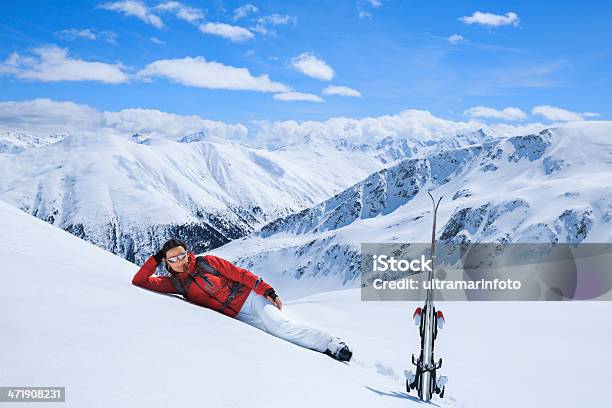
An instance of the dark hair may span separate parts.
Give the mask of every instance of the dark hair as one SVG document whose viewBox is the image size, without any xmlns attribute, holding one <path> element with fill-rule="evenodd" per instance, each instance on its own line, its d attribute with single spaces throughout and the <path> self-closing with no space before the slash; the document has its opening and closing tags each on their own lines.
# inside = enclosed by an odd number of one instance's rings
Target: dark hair
<svg viewBox="0 0 612 408">
<path fill-rule="evenodd" d="M 170 250 L 170 249 L 181 246 L 187 251 L 188 249 L 187 245 L 181 240 L 179 239 L 170 239 L 164 243 L 161 250 L 165 258 L 166 253 Z M 176 274 L 170 269 L 166 261 L 164 266 L 167 271 L 172 275 Z"/>
<path fill-rule="evenodd" d="M 166 241 L 163 246 L 161 250 L 165 256 L 167 252 L 168 251 L 173 248 L 181 246 L 187 251 L 188 249 L 187 245 L 181 240 L 177 239 L 171 239 L 167 241 Z"/>
</svg>

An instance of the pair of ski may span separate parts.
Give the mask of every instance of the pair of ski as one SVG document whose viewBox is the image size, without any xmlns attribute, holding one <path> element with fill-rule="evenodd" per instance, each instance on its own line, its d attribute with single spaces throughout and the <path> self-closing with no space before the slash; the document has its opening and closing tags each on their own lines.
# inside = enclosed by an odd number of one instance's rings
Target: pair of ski
<svg viewBox="0 0 612 408">
<path fill-rule="evenodd" d="M 437 370 L 441 368 L 442 364 L 441 357 L 436 363 L 434 360 L 434 343 L 439 329 L 443 328 L 444 322 L 444 317 L 442 311 L 436 311 L 433 301 L 433 289 L 430 287 L 427 291 L 425 304 L 423 308 L 418 307 L 415 311 L 413 317 L 415 324 L 419 326 L 419 332 L 421 340 L 421 348 L 419 358 L 415 360 L 414 353 L 412 356 L 412 362 L 416 367 L 416 374 L 409 370 L 404 370 L 406 381 L 406 391 L 416 390 L 420 399 L 424 401 L 430 401 L 433 395 L 437 394 L 443 399 L 446 383 L 447 385 L 447 377 L 441 376 L 436 379 Z M 427 279 L 430 281 L 434 278 L 435 258 L 436 260 L 435 247 L 436 219 L 438 207 L 442 198 L 441 196 L 436 203 L 432 195 L 428 191 L 433 203 L 433 224 L 431 250 L 432 266 Z"/>
</svg>

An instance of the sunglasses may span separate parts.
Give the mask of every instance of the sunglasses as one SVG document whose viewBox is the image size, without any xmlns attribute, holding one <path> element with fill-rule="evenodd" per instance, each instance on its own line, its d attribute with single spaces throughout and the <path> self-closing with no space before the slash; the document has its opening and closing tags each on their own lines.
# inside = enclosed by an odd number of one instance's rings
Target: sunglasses
<svg viewBox="0 0 612 408">
<path fill-rule="evenodd" d="M 174 263 L 184 259 L 187 255 L 187 251 L 172 257 L 166 258 L 167 261 L 171 263 Z"/>
</svg>

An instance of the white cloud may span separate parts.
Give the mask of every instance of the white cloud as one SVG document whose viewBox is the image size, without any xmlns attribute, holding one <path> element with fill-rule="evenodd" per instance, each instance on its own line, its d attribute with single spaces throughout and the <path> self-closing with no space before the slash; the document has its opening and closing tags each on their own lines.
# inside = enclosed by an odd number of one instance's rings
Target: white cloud
<svg viewBox="0 0 612 408">
<path fill-rule="evenodd" d="M 116 44 L 116 40 L 117 34 L 111 31 L 101 31 L 98 33 L 98 37 L 103 39 L 107 42 L 112 44 Z"/>
<path fill-rule="evenodd" d="M 200 9 L 186 6 L 180 2 L 176 1 L 167 1 L 160 4 L 155 7 L 155 10 L 166 12 L 170 12 L 174 13 L 177 18 L 181 19 L 190 23 L 194 24 L 196 23 L 204 18 L 204 12 Z"/>
<path fill-rule="evenodd" d="M 448 41 L 452 44 L 456 44 L 464 40 L 464 37 L 458 34 L 454 34 L 448 37 Z"/>
<path fill-rule="evenodd" d="M 256 20 L 256 25 L 250 28 L 251 30 L 259 33 L 263 35 L 275 35 L 276 31 L 268 29 L 268 26 L 278 26 L 292 24 L 295 26 L 297 23 L 297 18 L 293 16 L 286 15 L 282 15 L 274 13 L 270 15 L 261 17 Z"/>
<path fill-rule="evenodd" d="M 150 41 L 158 45 L 165 45 L 165 42 L 161 40 L 156 37 L 152 37 L 151 36 Z"/>
<path fill-rule="evenodd" d="M 323 89 L 322 93 L 325 95 L 335 95 L 355 97 L 362 97 L 361 93 L 354 89 L 344 86 L 336 86 L 330 85 Z"/>
<path fill-rule="evenodd" d="M 297 22 L 297 18 L 292 16 L 286 15 L 282 15 L 274 13 L 270 15 L 261 17 L 257 19 L 257 24 L 268 25 L 276 25 L 274 26 L 285 25 Z"/>
<path fill-rule="evenodd" d="M 242 18 L 248 15 L 248 14 L 255 13 L 259 10 L 257 7 L 251 4 L 247 4 L 235 9 L 234 14 L 234 20 L 237 20 Z"/>
<path fill-rule="evenodd" d="M 90 40 L 95 40 L 96 36 L 94 32 L 90 29 L 66 29 L 57 33 L 60 37 L 67 38 L 82 38 Z"/>
<path fill-rule="evenodd" d="M 382 4 L 382 0 L 357 0 L 357 7 L 358 15 L 361 20 L 366 18 L 371 19 L 373 15 L 366 9 L 371 8 L 379 8 Z"/>
<path fill-rule="evenodd" d="M 322 98 L 317 95 L 308 93 L 296 92 L 287 92 L 283 93 L 278 93 L 273 96 L 275 100 L 286 101 L 304 101 L 321 102 L 325 102 Z"/>
<path fill-rule="evenodd" d="M 293 67 L 307 76 L 328 81 L 334 78 L 334 70 L 323 60 L 317 57 L 312 53 L 303 53 L 298 56 L 291 59 L 289 63 Z"/>
<path fill-rule="evenodd" d="M 477 106 L 466 110 L 463 114 L 468 117 L 485 118 L 492 118 L 505 120 L 510 121 L 521 120 L 526 118 L 528 116 L 521 109 L 514 107 L 509 107 L 502 110 L 498 110 L 493 108 L 481 106 Z"/>
<path fill-rule="evenodd" d="M 532 114 L 542 116 L 548 120 L 553 121 L 581 121 L 585 119 L 585 118 L 599 116 L 599 114 L 590 112 L 580 113 L 574 112 L 561 108 L 548 105 L 542 105 L 532 108 Z"/>
<path fill-rule="evenodd" d="M 68 81 L 97 81 L 107 83 L 120 83 L 127 82 L 129 78 L 120 63 L 114 64 L 76 59 L 68 57 L 68 50 L 54 45 L 49 45 L 32 49 L 33 56 L 23 56 L 17 53 L 12 53 L 4 62 L 0 63 L 0 74 L 13 75 L 19 79 L 36 80 L 45 82 Z"/>
<path fill-rule="evenodd" d="M 581 114 L 584 117 L 596 117 L 600 116 L 599 113 L 587 112 L 585 112 Z"/>
<path fill-rule="evenodd" d="M 249 30 L 253 32 L 256 32 L 262 35 L 276 35 L 276 31 L 275 30 L 271 30 L 263 26 L 255 25 L 257 26 L 253 26 L 249 27 Z"/>
<path fill-rule="evenodd" d="M 218 36 L 224 38 L 228 39 L 233 42 L 243 42 L 254 38 L 254 35 L 249 30 L 239 26 L 231 25 L 223 23 L 214 23 L 208 22 L 199 26 L 200 31 L 204 33 Z"/>
<path fill-rule="evenodd" d="M 371 19 L 372 17 L 371 13 L 368 12 L 363 10 L 358 10 L 358 15 L 360 19 L 364 19 L 366 18 Z"/>
<path fill-rule="evenodd" d="M 148 24 L 160 29 L 164 27 L 162 20 L 156 15 L 142 2 L 138 0 L 125 0 L 121 1 L 104 3 L 98 6 L 98 7 L 106 10 L 119 12 L 127 16 L 133 16 Z"/>
<path fill-rule="evenodd" d="M 48 135 L 52 133 L 65 134 L 83 134 L 88 135 L 111 134 L 126 137 L 136 133 L 149 137 L 160 137 L 177 139 L 188 134 L 203 130 L 211 136 L 227 139 L 245 141 L 248 131 L 243 124 L 228 124 L 223 122 L 207 120 L 195 115 L 179 115 L 151 109 L 127 109 L 116 112 L 99 111 L 91 107 L 70 102 L 61 102 L 48 99 L 36 99 L 36 100 L 13 102 L 0 102 L 0 132 L 18 132 L 36 136 Z"/>
<path fill-rule="evenodd" d="M 0 102 L 0 132 L 10 131 L 42 136 L 54 133 L 70 133 L 89 128 L 100 129 L 100 122 L 99 113 L 95 109 L 85 105 L 81 105 L 71 102 L 60 102 L 47 99 L 37 99 L 26 101 L 12 101 Z"/>
<path fill-rule="evenodd" d="M 253 122 L 253 127 L 248 138 L 255 144 L 271 146 L 278 146 L 298 141 L 309 134 L 326 136 L 333 140 L 342 137 L 356 143 L 375 143 L 386 137 L 391 137 L 415 139 L 423 141 L 440 139 L 478 130 L 483 128 L 488 134 L 503 136 L 536 133 L 544 129 L 545 125 L 538 123 L 531 123 L 516 125 L 503 123 L 490 125 L 474 120 L 463 122 L 453 121 L 434 116 L 428 111 L 409 109 L 394 115 L 358 118 L 337 117 L 322 121 L 257 121 Z"/>
<path fill-rule="evenodd" d="M 512 12 L 509 12 L 504 15 L 498 15 L 490 13 L 476 11 L 470 16 L 464 16 L 459 18 L 459 20 L 466 24 L 476 24 L 495 27 L 496 26 L 509 25 L 518 26 L 519 22 L 519 18 L 518 15 Z"/>
<path fill-rule="evenodd" d="M 340 137 L 356 143 L 375 143 L 388 136 L 426 141 L 454 136 L 458 134 L 484 129 L 489 134 L 503 136 L 536 133 L 547 127 L 539 122 L 518 125 L 502 124 L 488 125 L 475 120 L 457 122 L 437 117 L 426 111 L 410 109 L 394 115 L 358 118 L 337 117 L 324 121 L 260 121 L 250 122 L 250 126 L 207 120 L 195 115 L 179 115 L 151 109 L 126 109 L 116 112 L 100 111 L 91 107 L 70 102 L 60 102 L 47 99 L 37 99 L 28 101 L 10 102 L 0 102 L 0 132 L 16 132 L 39 136 L 55 133 L 92 135 L 112 134 L 126 137 L 136 133 L 149 137 L 162 137 L 174 139 L 202 130 L 213 136 L 239 141 L 260 146 L 278 146 L 301 140 L 308 134 L 328 136 L 332 141 Z"/>
<path fill-rule="evenodd" d="M 209 135 L 232 140 L 245 140 L 247 133 L 246 126 L 239 124 L 229 124 L 219 121 L 206 120 L 196 115 L 178 115 L 157 110 L 136 108 L 137 109 L 125 109 L 118 112 L 102 112 L 102 124 L 119 134 L 126 135 L 137 133 L 147 136 L 178 138 L 202 130 Z"/>
<path fill-rule="evenodd" d="M 140 79 L 149 80 L 155 77 L 164 77 L 174 82 L 189 86 L 213 89 L 246 90 L 265 92 L 285 92 L 291 90 L 285 85 L 278 82 L 271 81 L 267 75 L 253 76 L 248 69 L 229 66 L 213 61 L 207 61 L 202 57 L 187 57 L 180 59 L 157 60 L 149 64 L 135 76 Z"/>
<path fill-rule="evenodd" d="M 77 29 L 73 28 L 63 30 L 56 33 L 57 36 L 64 39 L 83 39 L 95 41 L 96 40 L 102 40 L 112 44 L 116 44 L 116 40 L 117 34 L 111 31 L 98 31 L 94 29 L 89 28 L 85 29 Z"/>
</svg>

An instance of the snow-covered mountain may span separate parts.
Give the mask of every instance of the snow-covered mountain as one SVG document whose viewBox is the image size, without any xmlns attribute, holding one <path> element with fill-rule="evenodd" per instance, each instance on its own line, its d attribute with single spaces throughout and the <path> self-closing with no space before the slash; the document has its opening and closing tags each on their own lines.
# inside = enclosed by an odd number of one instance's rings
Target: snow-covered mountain
<svg viewBox="0 0 612 408">
<path fill-rule="evenodd" d="M 273 221 L 251 235 L 234 241 L 219 249 L 223 254 L 238 259 L 242 265 L 260 272 L 273 271 L 280 276 L 291 276 L 300 281 L 312 281 L 302 287 L 317 291 L 359 286 L 360 242 L 429 242 L 431 231 L 431 201 L 426 191 L 444 197 L 438 213 L 438 238 L 448 242 L 612 242 L 612 122 L 581 122 L 545 130 L 537 134 L 509 137 L 451 149 L 435 150 L 424 156 L 406 160 L 372 174 L 362 181 L 316 205 Z"/>
<path fill-rule="evenodd" d="M 257 408 L 275 405 L 286 407 L 415 407 L 423 405 L 413 394 L 406 394 L 402 371 L 410 366 L 410 355 L 419 349 L 418 333 L 411 319 L 414 302 L 360 302 L 359 290 L 343 290 L 292 300 L 298 281 L 284 287 L 285 311 L 289 316 L 315 324 L 348 340 L 355 352 L 349 364 L 339 363 L 322 354 L 295 346 L 236 320 L 175 298 L 138 288 L 130 283 L 138 267 L 0 201 L 0 256 L 3 261 L 0 307 L 9 312 L 0 314 L 0 350 L 0 383 L 6 386 L 65 386 L 65 407 L 234 407 L 246 405 Z M 431 401 L 441 407 L 577 407 L 603 407 L 612 405 L 610 394 L 606 392 L 607 367 L 612 366 L 612 354 L 607 350 L 612 328 L 605 316 L 612 312 L 610 302 L 453 302 L 442 305 L 448 322 L 436 340 L 436 351 L 444 360 L 444 374 L 450 378 L 444 398 Z M 517 355 L 522 362 L 536 361 L 535 368 L 516 363 Z M 589 376 L 575 375 L 583 367 L 589 367 Z M 574 352 L 587 346 L 589 353 Z"/>
<path fill-rule="evenodd" d="M 320 134 L 309 135 L 297 142 L 272 149 L 258 148 L 213 137 L 202 131 L 187 135 L 176 141 L 134 134 L 128 137 L 107 134 L 55 136 L 42 140 L 21 136 L 24 148 L 8 149 L 0 155 L 0 167 L 4 176 L 0 181 L 0 198 L 23 210 L 129 260 L 140 263 L 169 237 L 181 236 L 188 242 L 195 242 L 197 251 L 217 247 L 256 230 L 271 220 L 309 207 L 341 191 L 375 171 L 403 159 L 434 148 L 436 144 L 431 138 L 424 142 L 414 139 L 386 138 L 375 144 L 357 144 Z M 487 140 L 491 137 L 480 131 L 450 142 L 443 139 L 442 143 L 464 144 L 474 139 Z"/>
<path fill-rule="evenodd" d="M 388 166 L 405 159 L 424 155 L 428 153 L 490 141 L 503 137 L 499 132 L 493 129 L 479 130 L 463 134 L 458 134 L 451 137 L 440 136 L 436 137 L 408 137 L 396 135 L 384 137 L 375 142 L 367 143 L 356 142 L 342 135 L 334 135 L 318 133 L 311 133 L 299 140 L 283 146 L 273 148 L 273 150 L 285 150 L 310 148 L 314 145 L 321 146 L 325 149 L 333 149 L 345 151 L 366 153 Z"/>
<path fill-rule="evenodd" d="M 11 132 L 0 133 L 0 153 L 18 153 L 28 149 L 39 147 L 58 142 L 65 138 L 68 135 L 62 134 L 57 134 L 53 133 L 43 137 Z"/>
<path fill-rule="evenodd" d="M 0 180 L 0 198 L 23 210 L 125 258 L 141 262 L 166 239 L 172 236 L 180 236 L 189 241 L 200 243 L 199 250 L 218 246 L 248 233 L 270 220 L 314 204 L 343 189 L 383 166 L 377 159 L 361 152 L 347 152 L 316 145 L 310 148 L 280 150 L 272 152 L 229 142 L 201 142 L 181 143 L 164 139 L 141 140 L 138 135 L 128 138 L 110 135 L 88 136 L 71 135 L 58 142 L 10 154 L 0 154 L 0 166 L 3 176 Z"/>
</svg>

